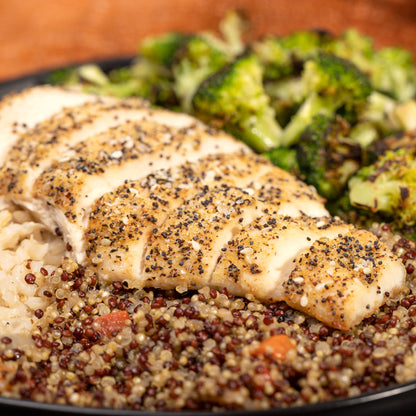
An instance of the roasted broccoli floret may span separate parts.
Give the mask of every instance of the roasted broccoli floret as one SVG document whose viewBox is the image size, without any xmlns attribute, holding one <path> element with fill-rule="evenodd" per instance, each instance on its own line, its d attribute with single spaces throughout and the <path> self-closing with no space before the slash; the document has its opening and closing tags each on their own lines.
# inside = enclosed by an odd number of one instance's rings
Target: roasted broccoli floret
<svg viewBox="0 0 416 416">
<path fill-rule="evenodd" d="M 284 78 L 277 81 L 270 82 L 266 82 L 264 86 L 265 90 L 271 101 L 271 105 L 275 111 L 277 120 L 281 126 L 287 125 L 293 115 L 298 109 L 304 98 L 304 91 L 302 79 L 299 77 L 287 77 L 289 78 Z"/>
<path fill-rule="evenodd" d="M 174 88 L 175 93 L 179 100 L 183 110 L 187 112 L 191 111 L 191 101 L 195 91 L 203 80 L 213 73 L 217 71 L 227 63 L 228 57 L 225 53 L 216 48 L 203 38 L 198 36 L 193 36 L 188 38 L 180 48 L 176 52 L 173 57 L 172 68 Z"/>
<path fill-rule="evenodd" d="M 374 56 L 373 63 L 370 74 L 371 81 L 375 89 L 388 94 L 400 101 L 405 101 L 414 98 L 416 94 L 416 71 L 411 53 L 409 51 L 396 47 L 384 48 L 376 52 Z"/>
<path fill-rule="evenodd" d="M 284 129 L 280 141 L 284 145 L 289 146 L 297 142 L 302 132 L 309 124 L 314 116 L 320 114 L 329 115 L 339 113 L 350 122 L 355 120 L 357 114 L 365 105 L 367 99 L 371 92 L 371 86 L 367 77 L 356 67 L 348 61 L 330 54 L 319 53 L 315 58 L 307 61 L 302 76 L 305 100 Z"/>
<path fill-rule="evenodd" d="M 191 108 L 191 99 L 196 89 L 205 78 L 225 65 L 229 59 L 227 54 L 217 48 L 201 35 L 187 35 L 179 33 L 170 33 L 145 39 L 140 47 L 140 59 L 132 68 L 132 78 L 135 82 L 140 84 L 142 95 L 150 99 L 153 103 L 170 107 L 178 107 L 183 111 L 189 112 Z"/>
<path fill-rule="evenodd" d="M 297 152 L 295 148 L 283 147 L 279 147 L 264 153 L 264 156 L 270 160 L 274 165 L 279 167 L 283 169 L 296 175 L 299 175 L 299 165 L 297 157 Z"/>
<path fill-rule="evenodd" d="M 299 141 L 296 147 L 297 151 L 297 157 L 300 171 L 307 183 L 313 185 L 317 189 L 318 193 L 329 200 L 333 200 L 341 195 L 346 187 L 348 179 L 360 168 L 361 154 L 361 147 L 349 137 L 350 127 L 346 120 L 339 116 L 332 118 L 323 115 L 319 115 L 314 117 L 308 128 L 303 132 Z"/>
<path fill-rule="evenodd" d="M 213 125 L 222 128 L 240 138 L 258 152 L 263 152 L 280 145 L 279 138 L 281 130 L 275 118 L 274 110 L 270 107 L 270 101 L 264 90 L 262 82 L 262 67 L 255 55 L 248 55 L 237 59 L 201 83 L 194 96 L 192 102 L 195 115 Z"/>
<path fill-rule="evenodd" d="M 392 134 L 400 129 L 400 125 L 395 113 L 398 104 L 397 101 L 388 96 L 377 91 L 373 91 L 369 96 L 366 104 L 358 115 L 358 122 L 371 123 L 377 130 L 381 137 Z"/>
<path fill-rule="evenodd" d="M 401 149 L 405 150 L 407 155 L 414 157 L 416 154 L 416 132 L 414 131 L 412 132 L 404 132 L 398 133 L 394 135 L 383 138 L 372 143 L 367 150 L 371 163 L 374 163 L 379 157 L 383 155 L 389 151 L 396 151 Z"/>
<path fill-rule="evenodd" d="M 241 54 L 245 51 L 246 47 L 243 37 L 247 24 L 246 20 L 242 14 L 233 10 L 229 10 L 219 24 L 220 33 L 219 37 L 216 33 L 210 32 L 203 32 L 199 34 L 210 43 L 214 47 L 225 53 L 230 59 L 230 60 Z"/>
<path fill-rule="evenodd" d="M 60 70 L 53 72 L 48 80 L 51 83 L 58 83 L 62 85 L 69 85 L 80 84 L 86 92 L 90 92 L 105 95 L 111 95 L 119 97 L 138 96 L 147 96 L 146 91 L 146 85 L 132 78 L 132 72 L 130 67 L 125 67 L 114 70 L 107 74 L 97 65 L 93 64 L 87 64 L 75 68 L 71 68 L 64 70 Z"/>
<path fill-rule="evenodd" d="M 265 80 L 274 80 L 291 75 L 299 74 L 302 70 L 304 61 L 316 55 L 333 37 L 328 33 L 323 31 L 300 31 L 284 37 L 268 36 L 252 45 L 252 50 L 258 56 L 260 61 L 265 66 Z"/>
<path fill-rule="evenodd" d="M 371 69 L 375 51 L 372 38 L 368 37 L 354 29 L 348 29 L 338 37 L 333 39 L 331 43 L 326 46 L 326 51 L 333 54 L 350 61 L 363 71 L 365 73 L 369 73 Z"/>
<path fill-rule="evenodd" d="M 220 39 L 202 35 L 185 35 L 177 33 L 171 33 L 157 37 L 147 38 L 141 46 L 142 64 L 153 71 L 139 74 L 135 71 L 136 79 L 140 80 L 145 79 L 152 89 L 158 87 L 164 79 L 162 91 L 168 90 L 167 85 L 173 91 L 182 111 L 190 112 L 191 108 L 191 102 L 194 92 L 202 81 L 225 65 L 231 57 L 223 50 L 225 43 L 220 44 Z M 166 105 L 160 98 L 157 103 Z"/>
<path fill-rule="evenodd" d="M 179 33 L 171 33 L 146 39 L 141 45 L 140 54 L 145 65 L 149 66 L 153 69 L 155 76 L 147 73 L 143 74 L 136 74 L 137 79 L 146 79 L 152 91 L 162 83 L 162 91 L 172 90 L 181 111 L 190 112 L 192 98 L 200 83 L 210 75 L 217 71 L 244 50 L 245 46 L 242 37 L 244 22 L 236 12 L 229 12 L 220 25 L 220 35 L 207 32 L 187 35 Z M 155 103 L 166 105 L 160 98 Z"/>
<path fill-rule="evenodd" d="M 329 97 L 335 102 L 338 109 L 342 109 L 349 117 L 364 107 L 368 97 L 372 91 L 371 85 L 367 76 L 349 61 L 330 54 L 321 53 L 314 59 L 306 62 L 303 77 L 305 84 L 306 93 L 318 93 L 324 97 Z"/>
<path fill-rule="evenodd" d="M 358 122 L 362 124 L 369 124 L 377 131 L 378 139 L 402 132 L 410 132 L 416 130 L 416 100 L 410 100 L 402 103 L 384 94 L 374 90 L 370 95 L 365 106 L 358 116 Z"/>
<path fill-rule="evenodd" d="M 353 206 L 373 212 L 379 212 L 388 216 L 402 225 L 413 225 L 416 221 L 416 162 L 414 158 L 403 150 L 389 151 L 379 157 L 375 163 L 369 166 L 364 167 L 354 176 L 349 180 L 349 197 Z"/>
<path fill-rule="evenodd" d="M 103 86 L 109 83 L 110 81 L 108 77 L 98 65 L 92 64 L 87 64 L 76 67 L 57 70 L 53 72 L 49 75 L 48 82 L 54 84 L 68 85 L 72 85 L 82 83 L 89 84 L 95 86 Z"/>
<path fill-rule="evenodd" d="M 321 115 L 330 116 L 335 114 L 336 107 L 335 103 L 331 100 L 314 93 L 311 93 L 305 100 L 298 109 L 296 113 L 292 115 L 289 121 L 284 128 L 280 137 L 280 143 L 285 146 L 290 146 L 297 143 L 302 133 L 310 124 L 316 115 Z"/>
<path fill-rule="evenodd" d="M 349 60 L 355 64 L 358 68 L 369 76 L 372 85 L 375 90 L 382 92 L 400 101 L 405 101 L 415 97 L 416 91 L 416 72 L 411 53 L 408 51 L 398 47 L 389 47 L 375 50 L 372 39 L 363 35 L 354 29 L 350 29 L 337 39 L 332 42 L 327 49 L 334 54 Z"/>
<path fill-rule="evenodd" d="M 139 54 L 150 61 L 164 66 L 169 67 L 177 50 L 182 46 L 187 39 L 189 35 L 173 32 L 147 38 L 142 41 L 139 50 Z"/>
<path fill-rule="evenodd" d="M 139 50 L 139 58 L 132 67 L 132 79 L 140 85 L 140 89 L 141 95 L 149 99 L 153 104 L 174 108 L 179 108 L 179 101 L 176 95 L 174 87 L 174 81 L 172 71 L 172 66 L 175 55 L 189 39 L 191 35 L 173 32 L 147 38 L 142 41 Z"/>
<path fill-rule="evenodd" d="M 145 59 L 140 59 L 130 67 L 120 68 L 112 71 L 107 75 L 97 65 L 87 65 L 77 68 L 78 81 L 83 83 L 85 91 L 105 95 L 110 95 L 122 98 L 132 96 L 137 96 L 144 97 L 155 104 L 169 106 L 174 106 L 177 102 L 172 89 L 172 84 L 168 77 L 168 75 L 161 66 Z"/>
</svg>

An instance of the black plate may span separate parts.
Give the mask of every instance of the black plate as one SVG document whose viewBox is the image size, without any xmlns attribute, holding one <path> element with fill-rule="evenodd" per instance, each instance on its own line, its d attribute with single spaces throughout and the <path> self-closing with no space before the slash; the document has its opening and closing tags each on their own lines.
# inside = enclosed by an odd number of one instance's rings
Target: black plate
<svg viewBox="0 0 416 416">
<path fill-rule="evenodd" d="M 125 411 L 106 409 L 85 408 L 61 405 L 46 404 L 23 400 L 0 398 L 0 416 L 79 416 L 83 415 L 106 416 L 208 416 L 301 416 L 317 416 L 321 415 L 342 416 L 370 416 L 395 415 L 400 416 L 416 414 L 416 380 L 411 382 L 394 386 L 376 392 L 355 397 L 310 405 L 281 409 L 275 409 L 263 411 L 202 412 L 184 412 L 180 413 L 140 411 Z M 46 82 L 51 71 L 47 71 L 0 83 L 0 97 L 13 91 L 17 91 Z M 132 61 L 131 57 L 119 59 L 95 62 L 105 71 L 128 65 Z"/>
</svg>

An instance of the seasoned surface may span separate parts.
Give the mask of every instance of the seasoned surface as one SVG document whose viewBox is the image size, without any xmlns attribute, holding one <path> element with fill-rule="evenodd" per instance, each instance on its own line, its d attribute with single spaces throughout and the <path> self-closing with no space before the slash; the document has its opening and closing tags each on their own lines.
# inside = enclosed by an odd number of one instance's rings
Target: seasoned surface
<svg viewBox="0 0 416 416">
<path fill-rule="evenodd" d="M 139 123 L 133 122 L 122 124 L 84 142 L 76 148 L 73 157 L 62 162 L 54 163 L 39 176 L 34 185 L 34 193 L 46 204 L 45 209 L 52 207 L 54 215 L 58 216 L 56 222 L 73 248 L 78 261 L 83 262 L 85 252 L 83 232 L 86 226 L 93 202 L 104 194 L 123 184 L 125 180 L 140 179 L 152 172 L 165 166 L 178 165 L 188 160 L 195 160 L 204 155 L 221 151 L 226 153 L 244 149 L 245 146 L 227 136 L 220 134 L 210 134 L 208 128 L 194 125 L 179 129 L 145 120 Z"/>
<path fill-rule="evenodd" d="M 212 274 L 227 243 L 238 230 L 250 223 L 257 217 L 264 215 L 267 205 L 236 188 L 224 188 L 216 189 L 204 189 L 175 210 L 169 217 L 153 234 L 150 238 L 144 259 L 144 276 L 146 280 L 146 285 L 151 287 L 182 288 L 200 288 L 210 284 Z"/>
<path fill-rule="evenodd" d="M 322 238 L 316 241 L 296 259 L 292 273 L 284 285 L 284 298 L 289 305 L 316 317 L 331 315 L 333 326 L 343 329 L 347 329 L 360 323 L 362 319 L 368 315 L 367 310 L 374 310 L 374 305 L 383 304 L 383 298 L 396 297 L 397 293 L 405 288 L 395 280 L 401 274 L 402 265 L 396 261 L 385 245 L 367 231 L 361 230 L 357 232 L 351 230 L 347 233 L 338 235 L 334 238 Z"/>
<path fill-rule="evenodd" d="M 19 136 L 19 133 L 33 127 L 37 124 L 57 113 L 65 107 L 70 107 L 82 104 L 86 102 L 93 102 L 99 100 L 96 96 L 79 93 L 64 88 L 44 86 L 38 86 L 26 90 L 22 93 L 11 94 L 2 100 L 0 107 L 0 132 L 2 139 L 0 142 L 0 162 L 2 164 L 10 147 Z"/>
<path fill-rule="evenodd" d="M 217 191 L 231 187 L 238 187 L 245 192 L 244 199 L 249 200 L 253 196 L 266 203 L 275 212 L 286 212 L 290 210 L 296 217 L 303 213 L 310 215 L 327 215 L 320 198 L 307 186 L 303 186 L 292 176 L 274 168 L 267 160 L 252 153 L 241 151 L 230 154 L 221 154 L 209 156 L 168 169 L 157 170 L 140 181 L 129 181 L 115 190 L 104 195 L 96 201 L 91 209 L 86 238 L 87 242 L 87 253 L 93 264 L 97 267 L 102 277 L 109 280 L 119 279 L 120 273 L 130 286 L 137 286 L 138 277 L 143 271 L 143 258 L 135 254 L 145 248 L 152 233 L 161 234 L 159 228 L 171 213 L 176 213 L 178 209 L 185 211 L 197 193 L 207 193 L 213 186 Z M 290 194 L 290 190 L 295 187 L 301 191 L 298 195 Z M 261 185 L 258 179 L 268 176 L 268 180 Z M 187 207 L 180 207 L 188 200 Z"/>
</svg>

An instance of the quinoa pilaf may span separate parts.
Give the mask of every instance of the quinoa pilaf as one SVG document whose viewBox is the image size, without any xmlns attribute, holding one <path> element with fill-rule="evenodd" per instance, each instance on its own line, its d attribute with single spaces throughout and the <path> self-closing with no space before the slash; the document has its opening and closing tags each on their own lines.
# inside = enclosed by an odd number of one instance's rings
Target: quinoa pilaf
<svg viewBox="0 0 416 416">
<path fill-rule="evenodd" d="M 255 300 L 231 296 L 225 292 L 204 288 L 196 292 L 165 292 L 157 290 L 128 290 L 119 282 L 103 288 L 94 273 L 66 257 L 61 266 L 50 272 L 41 267 L 35 270 L 30 259 L 25 265 L 27 272 L 22 277 L 29 286 L 39 284 L 38 293 L 48 301 L 48 307 L 34 310 L 33 348 L 20 349 L 11 337 L 2 337 L 0 345 L 1 371 L 0 388 L 2 397 L 27 399 L 41 402 L 122 409 L 175 410 L 266 409 L 301 405 L 358 395 L 414 379 L 416 375 L 416 298 L 413 293 L 416 247 L 414 242 L 392 234 L 389 225 L 374 225 L 373 230 L 406 264 L 408 289 L 399 299 L 392 299 L 375 314 L 350 331 L 344 332 L 330 328 L 283 303 L 265 305 Z M 293 347 L 280 357 L 268 348 L 261 348 L 262 342 L 280 334 L 287 336 Z M 114 317 L 110 325 L 102 325 L 102 317 Z"/>
</svg>

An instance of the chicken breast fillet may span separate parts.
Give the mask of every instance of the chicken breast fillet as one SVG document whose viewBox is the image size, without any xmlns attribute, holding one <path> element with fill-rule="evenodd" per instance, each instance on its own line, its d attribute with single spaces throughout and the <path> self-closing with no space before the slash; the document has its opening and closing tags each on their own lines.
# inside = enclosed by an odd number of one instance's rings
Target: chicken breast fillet
<svg viewBox="0 0 416 416">
<path fill-rule="evenodd" d="M 65 88 L 45 86 L 38 86 L 27 89 L 20 93 L 11 94 L 2 100 L 0 107 L 0 133 L 2 138 L 0 142 L 0 166 L 4 161 L 10 148 L 18 138 L 20 134 L 33 127 L 37 124 L 57 113 L 65 107 L 72 107 L 80 105 L 87 102 L 91 102 L 107 100 L 112 101 L 109 97 L 104 99 L 90 94 L 85 94 Z"/>
<path fill-rule="evenodd" d="M 374 312 L 374 305 L 382 305 L 386 298 L 393 297 L 404 287 L 404 281 L 399 277 L 403 276 L 403 265 L 394 258 L 389 250 L 370 232 L 363 230 L 353 230 L 349 232 L 340 234 L 333 238 L 321 238 L 297 256 L 289 278 L 284 284 L 284 300 L 295 309 L 301 310 L 323 321 L 327 321 L 333 327 L 345 330 L 350 328 L 359 323 Z"/>
<path fill-rule="evenodd" d="M 249 150 L 245 145 L 224 133 L 212 129 L 189 116 L 152 108 L 141 99 L 116 100 L 48 86 L 36 88 L 6 99 L 0 106 L 0 131 L 6 139 L 0 150 L 4 164 L 0 173 L 0 192 L 5 199 L 28 208 L 51 229 L 59 228 L 77 261 L 95 267 L 102 281 L 122 281 L 135 288 L 150 286 L 181 291 L 208 286 L 227 289 L 235 295 L 253 295 L 266 302 L 281 300 L 336 328 L 347 329 L 373 313 L 388 297 L 402 289 L 405 275 L 404 266 L 370 233 L 329 217 L 322 200 L 313 189 Z M 31 116 L 16 110 L 23 101 L 23 108 L 39 107 Z"/>
<path fill-rule="evenodd" d="M 58 226 L 73 249 L 73 254 L 78 262 L 83 262 L 85 258 L 85 242 L 84 235 L 92 205 L 97 198 L 121 185 L 126 180 L 140 179 L 157 169 L 167 166 L 181 164 L 188 160 L 196 160 L 204 155 L 221 151 L 230 152 L 242 150 L 246 147 L 230 137 L 210 130 L 205 126 L 195 125 L 180 129 L 146 120 L 139 122 L 128 122 L 91 138 L 75 149 L 74 157 L 62 162 L 54 163 L 37 178 L 33 188 L 33 201 L 37 201 L 40 211 L 47 212 L 54 224 Z"/>
<path fill-rule="evenodd" d="M 10 199 L 36 213 L 39 219 L 51 227 L 54 223 L 49 213 L 35 196 L 33 192 L 36 180 L 42 173 L 58 163 L 82 155 L 81 158 L 88 153 L 91 159 L 100 158 L 99 152 L 105 152 L 103 143 L 110 140 L 109 136 L 104 134 L 104 139 L 99 140 L 99 134 L 125 123 L 146 119 L 158 122 L 164 122 L 167 126 L 176 128 L 187 127 L 195 120 L 185 115 L 176 116 L 169 112 L 160 111 L 156 112 L 150 111 L 148 103 L 139 99 L 129 99 L 122 102 L 110 103 L 94 102 L 85 104 L 76 108 L 69 108 L 22 134 L 10 150 L 0 175 L 0 193 L 6 193 Z M 114 146 L 107 142 L 107 147 Z M 83 164 L 82 160 L 77 164 Z"/>
<path fill-rule="evenodd" d="M 140 286 L 143 282 L 137 278 L 143 273 L 143 258 L 135 254 L 143 252 L 151 235 L 162 226 L 170 213 L 186 209 L 180 206 L 191 201 L 197 193 L 206 192 L 213 187 L 217 192 L 238 186 L 244 193 L 246 198 L 256 197 L 276 213 L 291 211 L 294 216 L 307 215 L 328 215 L 319 197 L 311 190 L 304 189 L 294 177 L 276 168 L 265 159 L 257 155 L 241 151 L 235 153 L 213 155 L 169 169 L 161 169 L 149 175 L 141 181 L 129 181 L 112 192 L 106 194 L 95 202 L 91 210 L 86 237 L 87 245 L 87 254 L 98 269 L 102 278 L 110 280 L 118 280 L 121 274 L 130 287 Z M 263 186 L 258 185 L 258 178 L 268 177 Z M 298 185 L 302 191 L 295 195 L 290 191 Z"/>
<path fill-rule="evenodd" d="M 214 272 L 210 285 L 217 288 L 227 287 L 230 292 L 243 296 L 250 294 L 266 302 L 284 301 L 297 310 L 301 310 L 335 328 L 346 330 L 359 323 L 364 318 L 372 314 L 376 305 L 381 305 L 385 296 L 393 296 L 404 287 L 403 266 L 371 232 L 357 229 L 338 220 L 328 217 L 315 218 L 305 217 L 293 218 L 273 215 L 259 218 L 252 222 L 229 241 Z"/>
</svg>

